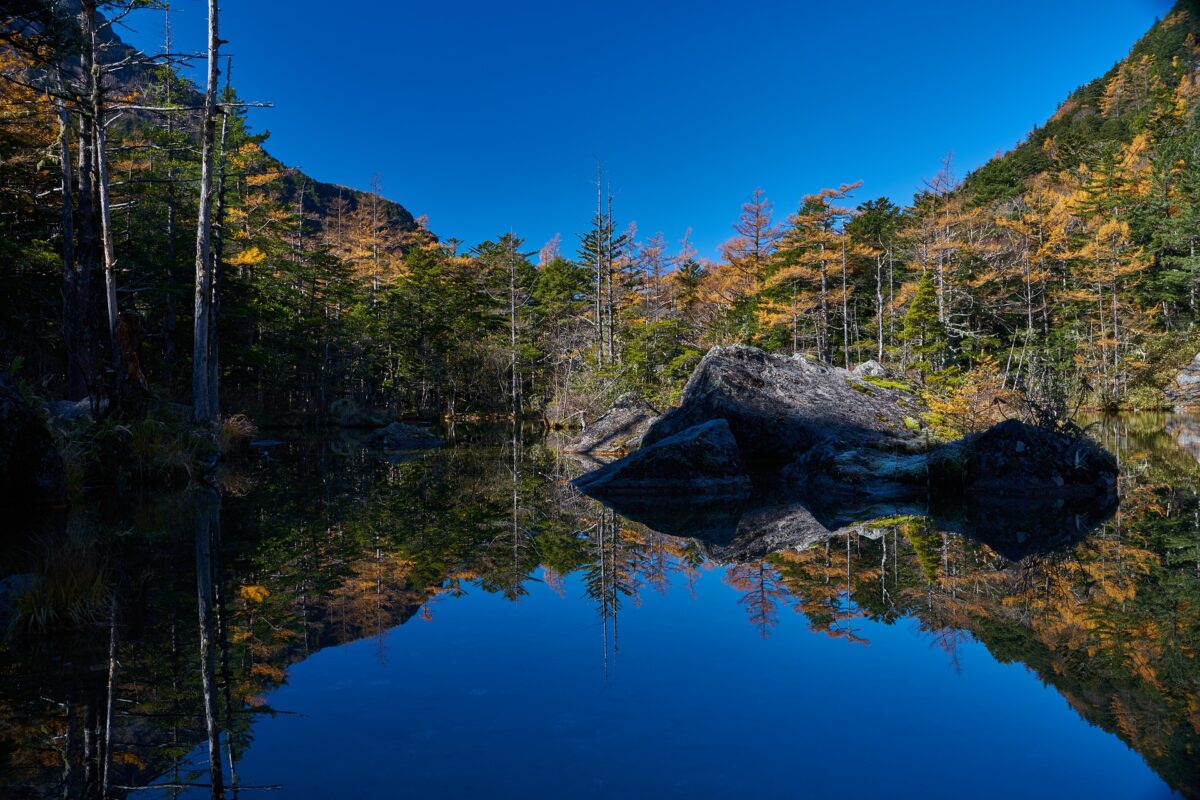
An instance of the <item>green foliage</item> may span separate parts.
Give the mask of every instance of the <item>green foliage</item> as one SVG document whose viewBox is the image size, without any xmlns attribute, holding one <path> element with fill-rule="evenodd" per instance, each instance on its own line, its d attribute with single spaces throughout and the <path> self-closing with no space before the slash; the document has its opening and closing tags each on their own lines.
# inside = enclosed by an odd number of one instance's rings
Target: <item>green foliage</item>
<svg viewBox="0 0 1200 800">
<path fill-rule="evenodd" d="M 704 355 L 704 351 L 689 344 L 687 327 L 681 320 L 670 319 L 657 321 L 649 321 L 631 326 L 624 342 L 618 383 L 623 391 L 633 391 L 659 407 L 668 405 Z"/>
<path fill-rule="evenodd" d="M 916 293 L 906 313 L 900 339 L 907 347 L 912 357 L 910 365 L 923 379 L 942 369 L 949 350 L 945 327 L 939 320 L 937 296 L 931 275 L 927 272 L 920 277 Z"/>
</svg>

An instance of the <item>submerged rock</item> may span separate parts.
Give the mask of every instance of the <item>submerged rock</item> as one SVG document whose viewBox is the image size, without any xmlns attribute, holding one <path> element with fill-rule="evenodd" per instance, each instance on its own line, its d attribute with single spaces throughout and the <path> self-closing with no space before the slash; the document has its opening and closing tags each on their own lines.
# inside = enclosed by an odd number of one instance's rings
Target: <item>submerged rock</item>
<svg viewBox="0 0 1200 800">
<path fill-rule="evenodd" d="M 726 420 L 747 463 L 788 463 L 821 442 L 836 441 L 843 446 L 898 452 L 919 452 L 927 448 L 926 439 L 919 429 L 920 400 L 906 392 L 874 386 L 849 372 L 804 358 L 771 355 L 753 347 L 735 346 L 711 348 L 688 381 L 679 407 L 666 412 L 650 426 L 642 441 L 648 446 L 697 424 L 716 419 Z"/>
<path fill-rule="evenodd" d="M 33 405 L 24 398 L 9 373 L 0 373 L 0 496 L 10 508 L 27 509 L 31 507 L 59 504 L 65 499 L 65 473 L 63 461 L 47 426 Z"/>
<path fill-rule="evenodd" d="M 1175 410 L 1180 411 L 1197 410 L 1200 406 L 1200 354 L 1197 354 L 1193 360 L 1179 372 L 1165 390 L 1166 397 L 1174 406 Z"/>
<path fill-rule="evenodd" d="M 751 481 L 744 471 L 738 446 L 725 420 L 712 420 L 687 428 L 679 433 L 648 445 L 620 460 L 606 465 L 575 480 L 574 485 L 586 493 L 605 496 L 622 495 L 658 495 L 683 494 L 701 496 L 708 500 L 718 497 L 742 497 L 750 495 Z"/>
<path fill-rule="evenodd" d="M 983 432 L 940 447 L 929 456 L 929 477 L 932 495 L 970 494 L 975 496 L 1084 498 L 1115 495 L 1119 470 L 1115 457 L 1082 435 L 1074 436 L 1034 426 L 1015 420 L 1006 420 Z"/>
<path fill-rule="evenodd" d="M 606 413 L 587 426 L 566 448 L 568 452 L 602 455 L 621 455 L 637 449 L 641 446 L 644 434 L 658 416 L 658 411 L 633 393 L 626 393 L 620 397 Z"/>
<path fill-rule="evenodd" d="M 387 450 L 407 450 L 438 447 L 443 445 L 444 441 L 425 429 L 417 426 L 398 422 L 394 422 L 373 432 L 369 441 L 372 446 Z"/>
</svg>

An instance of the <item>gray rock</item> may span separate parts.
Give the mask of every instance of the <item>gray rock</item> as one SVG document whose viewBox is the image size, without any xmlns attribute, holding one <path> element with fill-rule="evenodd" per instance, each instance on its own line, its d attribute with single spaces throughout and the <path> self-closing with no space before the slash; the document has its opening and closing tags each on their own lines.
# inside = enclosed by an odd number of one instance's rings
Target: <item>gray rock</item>
<svg viewBox="0 0 1200 800">
<path fill-rule="evenodd" d="M 1175 410 L 1183 412 L 1200 409 L 1200 353 L 1189 364 L 1182 369 L 1165 389 L 1166 398 L 1174 405 Z"/>
<path fill-rule="evenodd" d="M 851 371 L 855 376 L 864 378 L 871 377 L 885 378 L 890 376 L 889 372 L 882 364 L 872 359 L 855 366 Z"/>
<path fill-rule="evenodd" d="M 398 422 L 394 422 L 373 432 L 369 441 L 371 446 L 387 450 L 408 450 L 439 447 L 445 442 L 426 429 L 413 425 Z"/>
<path fill-rule="evenodd" d="M 606 465 L 574 480 L 574 486 L 586 493 L 599 496 L 628 495 L 672 495 L 689 494 L 703 497 L 709 501 L 716 497 L 746 497 L 751 492 L 751 483 L 743 468 L 738 446 L 726 421 L 720 419 L 704 422 L 647 446 L 618 461 Z"/>
<path fill-rule="evenodd" d="M 642 445 L 651 445 L 695 425 L 715 419 L 726 419 L 747 463 L 787 463 L 823 441 L 837 441 L 844 447 L 867 448 L 892 452 L 920 452 L 927 449 L 926 437 L 916 429 L 921 409 L 920 400 L 906 392 L 874 386 L 846 370 L 821 364 L 806 358 L 771 355 L 751 346 L 714 347 L 704 358 L 685 386 L 680 406 L 663 414 L 646 432 Z"/>
<path fill-rule="evenodd" d="M 93 415 L 93 400 L 86 397 L 78 401 L 64 400 L 52 401 L 46 404 L 47 412 L 53 421 L 68 422 L 83 419 L 91 419 Z M 107 399 L 100 399 L 98 411 L 102 414 L 108 405 Z"/>
<path fill-rule="evenodd" d="M 637 518 L 653 520 L 655 529 L 671 533 L 672 515 L 712 534 L 708 538 L 729 544 L 734 530 L 763 539 L 763 527 L 727 508 L 708 509 L 715 494 L 749 485 L 745 475 L 754 475 L 755 503 L 770 495 L 774 506 L 798 504 L 829 531 L 905 508 L 936 505 L 944 510 L 959 507 L 968 500 L 1018 497 L 1106 504 L 1116 493 L 1117 466 L 1114 457 L 1084 437 L 1008 421 L 977 435 L 930 450 L 929 438 L 913 421 L 921 406 L 911 394 L 872 386 L 849 372 L 802 359 L 771 356 L 751 347 L 714 348 L 700 364 L 685 388 L 682 404 L 654 422 L 644 436 L 642 449 L 576 480 L 578 489 L 597 497 L 687 495 L 697 510 L 684 514 L 661 503 L 622 501 Z M 769 535 L 767 539 L 807 541 L 819 535 L 803 513 L 789 512 L 778 518 L 796 535 Z M 1063 530 L 1069 533 L 1081 526 L 1068 524 Z M 1066 534 L 1055 533 L 1050 539 L 1065 540 Z"/>
<path fill-rule="evenodd" d="M 621 455 L 637 449 L 641 446 L 644 434 L 658 415 L 658 411 L 649 404 L 632 393 L 626 393 L 620 397 L 606 413 L 590 424 L 566 447 L 567 452 L 601 455 Z"/>
<path fill-rule="evenodd" d="M 1006 420 L 983 432 L 940 447 L 929 455 L 930 491 L 934 498 L 950 496 L 973 496 L 1043 498 L 1082 498 L 1115 496 L 1119 470 L 1115 457 L 1082 435 L 1070 435 L 1026 424 L 1017 420 Z"/>
</svg>

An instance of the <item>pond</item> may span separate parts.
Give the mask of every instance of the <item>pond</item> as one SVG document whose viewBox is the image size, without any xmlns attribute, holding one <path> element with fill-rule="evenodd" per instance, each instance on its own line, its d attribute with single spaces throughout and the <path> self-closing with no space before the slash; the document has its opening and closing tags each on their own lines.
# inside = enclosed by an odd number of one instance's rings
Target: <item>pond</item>
<svg viewBox="0 0 1200 800">
<path fill-rule="evenodd" d="M 349 440 L 296 437 L 250 454 L 220 475 L 219 489 L 148 498 L 114 511 L 100 506 L 26 531 L 3 556 L 0 599 L 10 630 L 0 647 L 0 797 L 276 797 L 915 797 L 1200 797 L 1200 464 L 1200 420 L 1135 415 L 1099 421 L 1091 434 L 1121 458 L 1121 506 L 1098 513 L 1019 506 L 950 522 L 906 510 L 834 513 L 804 507 L 689 510 L 652 504 L 627 518 L 574 491 L 568 480 L 589 467 L 531 433 L 452 431 L 452 447 L 387 460 Z"/>
</svg>

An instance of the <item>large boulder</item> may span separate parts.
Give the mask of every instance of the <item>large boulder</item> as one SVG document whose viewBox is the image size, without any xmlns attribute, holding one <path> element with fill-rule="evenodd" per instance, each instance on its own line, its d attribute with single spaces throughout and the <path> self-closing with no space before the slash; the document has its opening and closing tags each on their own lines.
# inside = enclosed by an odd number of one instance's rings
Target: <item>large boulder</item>
<svg viewBox="0 0 1200 800">
<path fill-rule="evenodd" d="M 626 393 L 620 397 L 606 413 L 587 426 L 566 448 L 567 452 L 601 455 L 622 455 L 640 448 L 645 433 L 658 415 L 658 411 L 633 393 Z"/>
<path fill-rule="evenodd" d="M 1071 435 L 1013 420 L 1006 420 L 983 432 L 940 447 L 929 455 L 929 477 L 931 494 L 935 496 L 974 496 L 1040 498 L 1102 498 L 1115 495 L 1119 470 L 1115 457 L 1081 434 Z"/>
<path fill-rule="evenodd" d="M 1165 389 L 1166 397 L 1174 406 L 1177 411 L 1195 410 L 1200 408 L 1200 353 L 1189 364 L 1182 369 Z"/>
<path fill-rule="evenodd" d="M 643 438 L 642 449 L 576 480 L 575 487 L 664 533 L 702 538 L 727 558 L 751 555 L 779 546 L 803 546 L 833 532 L 898 515 L 933 516 L 1014 555 L 1066 543 L 1095 526 L 1115 503 L 1118 471 L 1115 458 L 1082 435 L 1007 421 L 986 431 L 933 449 L 912 416 L 921 412 L 919 402 L 906 392 L 873 386 L 846 371 L 802 359 L 771 356 L 753 348 L 737 347 L 711 350 L 688 382 L 681 405 L 654 421 Z M 1023 519 L 1034 503 L 1046 522 Z"/>
<path fill-rule="evenodd" d="M 712 348 L 689 379 L 678 407 L 667 412 L 651 425 L 642 440 L 646 447 L 700 423 L 718 419 L 726 420 L 748 464 L 785 464 L 823 441 L 837 441 L 841 446 L 896 452 L 921 452 L 927 448 L 927 438 L 919 428 L 920 400 L 907 392 L 875 386 L 848 371 L 801 357 L 773 356 L 753 347 L 735 346 Z"/>
<path fill-rule="evenodd" d="M 58 504 L 65 500 L 65 472 L 62 458 L 42 417 L 31 403 L 24 398 L 10 375 L 3 372 L 0 376 L 0 495 L 6 507 L 21 509 Z"/>
<path fill-rule="evenodd" d="M 575 479 L 574 484 L 578 489 L 594 496 L 647 495 L 693 495 L 711 501 L 715 498 L 732 498 L 749 496 L 751 483 L 744 470 L 738 446 L 726 421 L 719 419 L 704 422 L 646 446 L 626 457 Z"/>
</svg>

